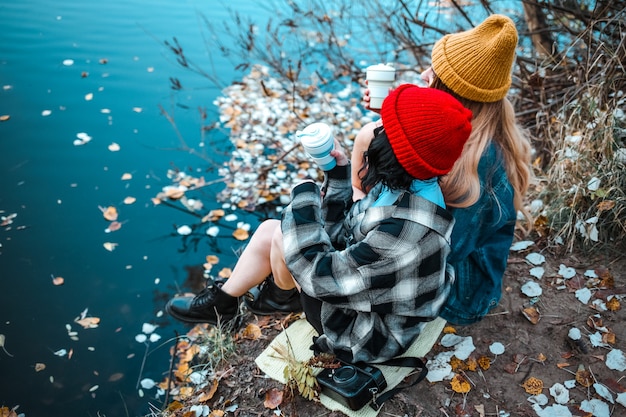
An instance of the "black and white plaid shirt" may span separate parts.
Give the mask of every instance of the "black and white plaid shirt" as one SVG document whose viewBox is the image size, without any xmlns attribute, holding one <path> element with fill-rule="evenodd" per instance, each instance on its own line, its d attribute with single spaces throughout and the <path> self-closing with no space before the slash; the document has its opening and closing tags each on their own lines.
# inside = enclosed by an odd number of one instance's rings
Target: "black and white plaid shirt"
<svg viewBox="0 0 626 417">
<path fill-rule="evenodd" d="M 454 221 L 450 213 L 432 202 L 407 192 L 403 193 L 393 205 L 372 207 L 382 188 L 380 184 L 374 187 L 364 199 L 352 204 L 352 190 L 348 166 L 335 168 L 326 174 L 324 199 L 317 184 L 308 182 L 297 185 L 292 192 L 292 201 L 283 214 L 282 227 L 286 263 L 289 269 L 305 293 L 322 301 L 321 317 L 324 333 L 315 342 L 320 351 L 333 352 L 346 361 L 379 362 L 402 354 L 418 336 L 427 322 L 436 318 L 449 292 L 454 276 L 453 269 L 445 263 L 449 250 L 449 240 Z"/>
</svg>

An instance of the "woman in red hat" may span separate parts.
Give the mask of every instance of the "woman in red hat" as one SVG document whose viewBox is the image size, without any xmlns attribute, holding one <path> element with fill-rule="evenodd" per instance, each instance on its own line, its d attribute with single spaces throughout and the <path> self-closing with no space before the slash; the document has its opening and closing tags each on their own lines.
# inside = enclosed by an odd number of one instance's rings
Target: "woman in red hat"
<svg viewBox="0 0 626 417">
<path fill-rule="evenodd" d="M 452 251 L 448 259 L 456 271 L 456 281 L 441 312 L 441 317 L 455 324 L 466 325 L 481 320 L 500 300 L 503 277 L 514 232 L 518 212 L 528 214 L 522 202 L 530 182 L 530 142 L 516 121 L 513 107 L 506 97 L 511 84 L 511 75 L 518 38 L 517 30 L 512 20 L 504 15 L 492 15 L 474 29 L 445 36 L 435 44 L 431 55 L 432 66 L 422 74 L 422 78 L 430 87 L 450 93 L 473 112 L 472 133 L 461 156 L 448 175 L 442 177 L 440 182 L 447 206 L 452 212 L 456 222 L 452 235 Z M 359 179 L 364 153 L 373 137 L 373 131 L 382 121 L 367 124 L 356 137 L 352 157 L 352 172 L 355 200 L 365 195 Z M 369 91 L 365 90 L 364 106 L 369 109 Z"/>
<path fill-rule="evenodd" d="M 258 314 L 304 309 L 307 319 L 319 334 L 315 342 L 318 351 L 333 353 L 348 362 L 380 362 L 403 353 L 419 335 L 427 322 L 437 318 L 450 290 L 453 274 L 446 261 L 450 251 L 449 240 L 454 221 L 445 204 L 438 178 L 448 173 L 458 158 L 471 132 L 472 113 L 447 92 L 405 84 L 393 91 L 384 101 L 381 112 L 382 126 L 376 128 L 365 155 L 367 171 L 361 178 L 361 187 L 369 191 L 358 201 L 354 202 L 349 160 L 337 142 L 331 154 L 336 158 L 337 166 L 325 172 L 324 191 L 313 181 L 302 182 L 292 189 L 292 201 L 283 212 L 282 220 L 268 220 L 260 224 L 227 281 L 210 285 L 197 296 L 179 296 L 169 301 L 165 308 L 171 316 L 185 322 L 227 322 L 237 318 L 240 297 L 261 283 L 252 297 L 243 297 L 248 309 Z"/>
</svg>

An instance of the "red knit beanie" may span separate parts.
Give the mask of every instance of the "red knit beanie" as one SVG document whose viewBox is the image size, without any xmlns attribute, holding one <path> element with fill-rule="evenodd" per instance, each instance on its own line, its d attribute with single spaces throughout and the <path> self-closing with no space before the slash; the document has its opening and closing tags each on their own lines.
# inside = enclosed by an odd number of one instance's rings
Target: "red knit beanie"
<svg viewBox="0 0 626 417">
<path fill-rule="evenodd" d="M 472 112 L 464 107 L 459 101 L 446 92 L 432 88 L 424 88 L 411 84 L 403 84 L 391 92 L 383 103 L 381 111 L 383 126 L 394 153 L 402 167 L 414 178 L 423 180 L 447 174 L 459 157 L 471 132 Z"/>
</svg>

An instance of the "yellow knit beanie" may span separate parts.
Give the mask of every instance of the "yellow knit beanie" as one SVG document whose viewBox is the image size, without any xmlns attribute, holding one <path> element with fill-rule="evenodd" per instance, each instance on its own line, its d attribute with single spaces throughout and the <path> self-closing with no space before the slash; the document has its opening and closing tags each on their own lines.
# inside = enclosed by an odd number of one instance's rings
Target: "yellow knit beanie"
<svg viewBox="0 0 626 417">
<path fill-rule="evenodd" d="M 447 87 L 460 96 L 478 102 L 495 102 L 505 97 L 512 83 L 511 74 L 518 38 L 517 30 L 512 20 L 505 16 L 496 14 L 490 16 L 478 26 L 468 31 L 447 35 L 437 42 L 432 51 L 432 67 L 435 73 Z"/>
</svg>

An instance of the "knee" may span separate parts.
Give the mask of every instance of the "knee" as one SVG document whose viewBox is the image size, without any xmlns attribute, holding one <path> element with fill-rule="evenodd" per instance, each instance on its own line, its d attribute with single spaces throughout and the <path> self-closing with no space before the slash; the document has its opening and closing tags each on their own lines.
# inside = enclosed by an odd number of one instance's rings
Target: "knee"
<svg viewBox="0 0 626 417">
<path fill-rule="evenodd" d="M 282 255 L 283 251 L 283 236 L 282 231 L 280 227 L 276 227 L 273 232 L 272 236 L 271 241 L 272 250 L 278 250 L 281 255 Z"/>
<path fill-rule="evenodd" d="M 275 235 L 276 230 L 280 231 L 280 221 L 275 219 L 269 219 L 262 222 L 254 233 L 254 237 L 256 237 L 256 239 L 264 241 L 268 246 L 272 244 L 274 233 Z"/>
</svg>

